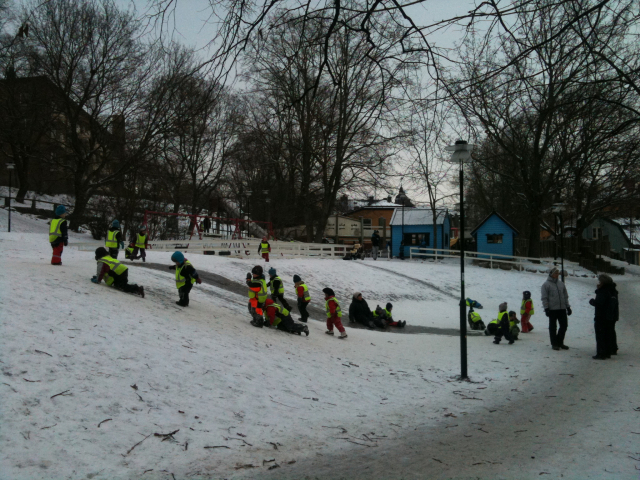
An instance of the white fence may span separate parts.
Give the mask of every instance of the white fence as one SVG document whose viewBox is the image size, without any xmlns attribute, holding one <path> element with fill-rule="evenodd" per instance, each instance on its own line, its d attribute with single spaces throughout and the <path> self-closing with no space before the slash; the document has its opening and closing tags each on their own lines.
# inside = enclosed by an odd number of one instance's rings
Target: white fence
<svg viewBox="0 0 640 480">
<path fill-rule="evenodd" d="M 173 251 L 177 250 L 185 252 L 227 256 L 238 258 L 262 256 L 259 252 L 260 240 L 223 240 L 213 239 L 209 240 L 181 241 L 179 240 L 153 241 L 148 242 L 149 251 Z M 277 241 L 270 242 L 271 250 L 270 256 L 274 258 L 278 257 L 287 258 L 306 257 L 329 258 L 343 258 L 347 251 L 351 250 L 352 246 L 348 245 L 318 244 Z M 72 244 L 71 246 L 76 247 L 81 250 L 96 250 L 97 244 Z"/>
<path fill-rule="evenodd" d="M 506 255 L 477 252 L 469 252 L 465 251 L 465 259 L 475 260 L 480 265 L 484 264 L 490 268 L 498 267 L 502 264 L 507 265 L 511 265 L 514 269 L 519 270 L 534 269 L 538 270 L 542 267 L 548 269 L 555 266 L 552 259 L 545 259 L 529 257 L 522 257 Z M 438 249 L 411 247 L 409 251 L 409 256 L 411 259 L 416 258 L 427 258 L 436 260 L 446 258 L 460 258 L 460 250 Z"/>
</svg>

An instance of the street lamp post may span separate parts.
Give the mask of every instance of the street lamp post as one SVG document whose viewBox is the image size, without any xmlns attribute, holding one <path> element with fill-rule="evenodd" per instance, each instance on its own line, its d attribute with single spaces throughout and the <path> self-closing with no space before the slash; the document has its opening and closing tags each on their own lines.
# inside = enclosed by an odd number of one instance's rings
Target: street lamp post
<svg viewBox="0 0 640 480">
<path fill-rule="evenodd" d="M 8 198 L 9 200 L 9 204 L 8 209 L 9 207 L 8 218 L 8 232 L 11 232 L 11 205 L 12 183 L 12 173 L 15 167 L 15 163 L 7 163 L 6 166 L 7 170 L 9 170 L 9 194 Z"/>
<path fill-rule="evenodd" d="M 450 160 L 452 163 L 459 162 L 460 203 L 460 233 L 459 238 L 461 263 L 460 261 L 461 279 L 460 316 L 460 337 L 461 359 L 461 371 L 460 380 L 468 379 L 467 366 L 467 347 L 466 308 L 464 272 L 465 256 L 464 233 L 465 228 L 464 217 L 464 206 L 463 167 L 464 163 L 470 159 L 473 145 L 469 144 L 463 140 L 457 140 L 454 145 L 445 147 L 445 150 L 453 152 Z"/>
<path fill-rule="evenodd" d="M 404 242 L 404 209 L 407 197 L 402 186 L 400 186 L 399 192 L 397 196 L 396 200 L 399 200 L 401 202 L 402 210 L 402 215 L 401 236 L 401 243 Z"/>
<path fill-rule="evenodd" d="M 561 203 L 555 203 L 552 207 L 552 212 L 556 215 L 560 222 L 560 245 L 561 267 L 561 275 L 563 284 L 565 280 L 564 263 L 564 228 L 563 213 L 566 208 L 565 204 Z"/>
</svg>

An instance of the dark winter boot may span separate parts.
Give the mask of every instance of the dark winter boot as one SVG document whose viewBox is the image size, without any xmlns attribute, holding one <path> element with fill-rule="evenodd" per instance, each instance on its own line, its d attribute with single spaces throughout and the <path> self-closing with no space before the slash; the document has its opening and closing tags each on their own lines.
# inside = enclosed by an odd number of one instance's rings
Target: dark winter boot
<svg viewBox="0 0 640 480">
<path fill-rule="evenodd" d="M 263 324 L 264 322 L 260 319 L 256 317 L 249 323 L 255 327 L 262 328 L 263 328 L 264 325 Z"/>
<path fill-rule="evenodd" d="M 498 344 L 500 344 L 500 340 L 495 339 L 493 342 L 493 343 L 497 345 Z"/>
<path fill-rule="evenodd" d="M 309 330 L 307 325 L 304 325 L 304 327 L 302 331 L 303 331 L 308 338 L 309 335 Z"/>
<path fill-rule="evenodd" d="M 143 286 L 139 286 L 139 290 L 138 291 L 139 295 L 143 298 L 145 297 L 144 287 Z"/>
<path fill-rule="evenodd" d="M 183 307 L 184 307 L 188 306 L 181 301 L 176 301 L 176 303 L 175 301 L 176 305 Z"/>
</svg>

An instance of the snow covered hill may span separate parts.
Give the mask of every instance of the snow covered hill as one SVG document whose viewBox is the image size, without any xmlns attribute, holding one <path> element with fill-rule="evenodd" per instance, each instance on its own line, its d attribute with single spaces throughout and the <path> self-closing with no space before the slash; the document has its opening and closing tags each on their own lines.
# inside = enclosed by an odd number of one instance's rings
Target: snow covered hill
<svg viewBox="0 0 640 480">
<path fill-rule="evenodd" d="M 517 311 L 522 289 L 532 290 L 538 311 L 532 322 L 537 329 L 514 344 L 493 345 L 489 337 L 469 337 L 470 383 L 454 381 L 459 371 L 459 338 L 445 335 L 400 335 L 347 328 L 350 337 L 344 341 L 325 335 L 322 321 L 309 321 L 310 337 L 250 327 L 245 297 L 205 284 L 194 288 L 189 309 L 179 309 L 172 273 L 130 266 L 130 282 L 144 285 L 148 296 L 143 300 L 88 281 L 95 272 L 94 254 L 65 247 L 62 267 L 51 267 L 45 221 L 14 215 L 14 233 L 0 233 L 3 273 L 0 277 L 0 366 L 2 370 L 0 420 L 0 479 L 18 479 L 241 478 L 301 478 L 314 472 L 301 466 L 340 454 L 355 458 L 364 451 L 399 444 L 419 427 L 434 433 L 445 427 L 471 424 L 476 416 L 504 404 L 506 395 L 533 403 L 525 394 L 532 388 L 542 391 L 537 377 L 551 374 L 559 383 L 572 381 L 561 374 L 587 371 L 594 348 L 591 307 L 586 303 L 594 288 L 594 279 L 570 278 L 568 284 L 574 311 L 566 341 L 573 348 L 568 352 L 551 352 L 538 293 L 544 275 L 469 268 L 469 295 L 483 303 L 485 320 L 497 313 L 497 304 L 505 300 Z M 309 259 L 272 261 L 287 285 L 287 296 L 291 298 L 291 275 L 298 272 L 309 284 L 314 303 L 321 305 L 321 288 L 331 285 L 347 310 L 352 291 L 362 291 L 372 307 L 393 298 L 396 315 L 411 322 L 444 327 L 457 327 L 457 264 L 334 261 Z M 585 465 L 600 464 L 624 478 L 633 470 L 634 435 L 620 435 L 615 455 L 590 459 Z M 253 264 L 247 260 L 191 255 L 196 268 L 241 280 Z M 639 417 L 626 406 L 613 423 L 620 427 Z M 570 473 L 559 461 L 541 462 L 555 477 Z M 148 261 L 170 264 L 167 252 L 149 252 Z M 623 368 L 618 360 L 596 368 Z M 542 469 L 538 463 L 521 479 Z M 633 353 L 622 336 L 621 349 Z M 638 360 L 637 356 L 620 360 L 633 363 Z M 339 478 L 327 473 L 318 478 Z"/>
</svg>

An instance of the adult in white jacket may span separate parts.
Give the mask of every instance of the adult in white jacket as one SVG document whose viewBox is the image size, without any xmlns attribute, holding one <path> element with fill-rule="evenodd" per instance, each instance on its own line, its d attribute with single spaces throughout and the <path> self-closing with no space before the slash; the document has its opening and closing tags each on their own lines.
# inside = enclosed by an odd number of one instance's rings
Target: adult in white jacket
<svg viewBox="0 0 640 480">
<path fill-rule="evenodd" d="M 549 328 L 550 340 L 553 350 L 568 349 L 570 348 L 563 343 L 568 326 L 568 318 L 572 313 L 568 298 L 568 292 L 563 282 L 559 279 L 560 271 L 554 267 L 551 271 L 546 281 L 541 288 L 541 299 L 545 314 L 549 319 Z"/>
</svg>

